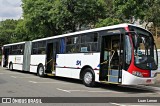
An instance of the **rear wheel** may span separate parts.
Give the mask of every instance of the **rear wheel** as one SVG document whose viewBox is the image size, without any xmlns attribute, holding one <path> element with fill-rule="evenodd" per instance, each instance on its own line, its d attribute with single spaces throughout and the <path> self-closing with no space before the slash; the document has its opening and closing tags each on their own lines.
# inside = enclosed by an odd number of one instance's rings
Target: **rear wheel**
<svg viewBox="0 0 160 106">
<path fill-rule="evenodd" d="M 38 71 L 38 76 L 43 77 L 45 76 L 44 72 L 44 68 L 42 64 L 41 63 L 38 67 L 37 73 Z"/>
<path fill-rule="evenodd" d="M 82 79 L 83 77 L 82 81 L 83 79 L 83 84 L 88 87 L 94 87 L 96 85 L 95 81 L 95 77 L 91 68 L 86 68 L 84 71 L 83 75 Z"/>
<path fill-rule="evenodd" d="M 9 70 L 13 71 L 13 63 L 10 63 L 9 66 Z"/>
</svg>

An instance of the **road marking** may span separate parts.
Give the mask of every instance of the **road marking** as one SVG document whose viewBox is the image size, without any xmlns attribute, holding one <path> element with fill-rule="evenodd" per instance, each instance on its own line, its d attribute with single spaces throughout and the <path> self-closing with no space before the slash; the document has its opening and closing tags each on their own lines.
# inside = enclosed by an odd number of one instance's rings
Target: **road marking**
<svg viewBox="0 0 160 106">
<path fill-rule="evenodd" d="M 18 78 L 15 76 L 10 76 L 13 78 Z"/>
<path fill-rule="evenodd" d="M 32 81 L 28 81 L 32 83 L 36 83 L 38 82 Z"/>
<path fill-rule="evenodd" d="M 33 76 L 29 77 L 22 77 L 16 76 L 12 76 L 10 77 L 17 78 L 23 79 L 36 78 L 40 78 L 38 77 L 31 77 Z"/>
<path fill-rule="evenodd" d="M 1 74 L 9 74 L 7 75 L 14 74 L 21 74 L 19 73 L 0 73 Z"/>
<path fill-rule="evenodd" d="M 71 93 L 70 91 L 58 88 L 56 89 L 64 92 Z"/>
<path fill-rule="evenodd" d="M 126 105 L 115 103 L 110 103 L 110 104 L 118 106 L 129 106 L 131 105 Z"/>
<path fill-rule="evenodd" d="M 37 83 L 42 84 L 49 84 L 53 83 L 62 84 L 72 84 L 70 83 L 57 82 L 51 81 L 53 82 L 40 82 L 32 81 L 28 81 L 32 83 L 35 83 L 39 84 Z"/>
<path fill-rule="evenodd" d="M 128 106 L 160 106 L 158 105 L 125 105 Z"/>
<path fill-rule="evenodd" d="M 87 92 L 91 92 L 95 93 L 93 92 L 98 93 L 96 92 L 101 93 L 109 92 L 112 93 L 122 93 L 122 92 L 110 91 L 89 91 Z"/>
<path fill-rule="evenodd" d="M 59 88 L 59 89 L 71 92 L 83 92 L 96 93 L 107 93 L 105 92 L 114 93 L 123 93 L 121 92 L 109 91 L 97 91 L 85 90 L 68 90 Z"/>
</svg>

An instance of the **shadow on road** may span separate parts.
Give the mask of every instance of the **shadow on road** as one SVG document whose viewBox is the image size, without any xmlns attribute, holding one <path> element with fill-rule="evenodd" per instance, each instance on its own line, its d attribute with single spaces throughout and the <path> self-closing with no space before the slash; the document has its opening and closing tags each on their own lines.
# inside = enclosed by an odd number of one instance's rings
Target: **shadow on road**
<svg viewBox="0 0 160 106">
<path fill-rule="evenodd" d="M 138 93 L 136 94 L 141 93 L 156 93 L 156 90 L 149 88 L 146 86 L 126 86 L 111 84 L 106 84 L 98 83 L 98 86 L 92 88 L 100 88 L 106 90 L 110 90 L 118 92 L 124 92 L 129 94 L 133 94 Z M 75 83 L 77 84 L 81 84 L 81 86 L 84 86 L 81 80 L 79 80 L 68 78 L 57 77 L 56 75 L 56 77 L 52 77 L 48 76 L 47 78 L 50 78 L 58 81 L 62 81 L 75 84 Z"/>
</svg>

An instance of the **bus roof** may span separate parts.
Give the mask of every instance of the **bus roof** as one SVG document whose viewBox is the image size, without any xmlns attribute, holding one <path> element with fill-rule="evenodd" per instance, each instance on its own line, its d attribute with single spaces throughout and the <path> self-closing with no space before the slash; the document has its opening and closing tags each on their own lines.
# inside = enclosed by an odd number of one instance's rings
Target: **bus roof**
<svg viewBox="0 0 160 106">
<path fill-rule="evenodd" d="M 10 46 L 20 44 L 26 43 L 24 42 L 17 42 L 19 43 L 14 43 L 3 45 L 4 46 Z"/>
<path fill-rule="evenodd" d="M 59 38 L 67 36 L 69 36 L 81 34 L 92 32 L 101 31 L 105 30 L 118 28 L 122 28 L 130 26 L 134 26 L 137 27 L 139 26 L 137 26 L 133 24 L 132 24 L 122 23 L 124 24 L 120 24 L 109 26 L 98 28 L 91 29 L 87 30 L 74 32 L 60 35 L 58 35 L 50 37 L 43 38 L 34 40 L 31 42 L 34 42 L 46 40 L 52 39 Z M 4 46 L 9 46 L 13 45 L 22 44 L 26 42 L 24 41 L 25 42 L 21 42 L 9 44 L 3 45 Z M 144 29 L 145 28 L 139 27 L 143 29 L 145 30 L 147 29 Z"/>
<path fill-rule="evenodd" d="M 86 33 L 100 31 L 110 29 L 122 27 L 127 27 L 129 24 L 124 23 L 124 24 L 113 25 L 111 26 L 104 27 L 92 29 L 82 31 L 78 31 L 76 32 L 70 33 L 59 35 L 54 36 L 50 37 L 43 38 L 39 39 L 33 40 L 33 42 L 39 41 L 52 39 L 59 38 L 63 37 L 68 36 L 76 35 Z"/>
<path fill-rule="evenodd" d="M 86 33 L 99 31 L 111 29 L 119 28 L 128 27 L 129 25 L 132 26 L 138 27 L 136 25 L 132 24 L 122 23 L 124 24 L 121 24 L 109 26 L 98 28 L 81 31 L 77 31 L 77 32 L 70 33 L 59 35 L 54 36 L 50 37 L 43 38 L 34 40 L 31 42 L 34 42 L 46 40 L 52 39 L 59 38 L 63 37 L 68 36 L 76 35 Z M 147 29 L 141 28 L 145 30 Z"/>
</svg>

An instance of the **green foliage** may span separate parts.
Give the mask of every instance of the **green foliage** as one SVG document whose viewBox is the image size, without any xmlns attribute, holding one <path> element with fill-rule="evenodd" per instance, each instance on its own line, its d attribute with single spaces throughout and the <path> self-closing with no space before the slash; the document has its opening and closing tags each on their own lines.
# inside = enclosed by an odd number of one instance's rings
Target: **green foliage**
<svg viewBox="0 0 160 106">
<path fill-rule="evenodd" d="M 97 22 L 96 27 L 103 27 L 117 24 L 121 23 L 122 22 L 118 19 L 111 18 L 107 18 L 105 19 L 100 19 L 98 23 Z"/>
<path fill-rule="evenodd" d="M 23 4 L 22 6 L 23 10 L 24 24 L 26 29 L 29 34 L 29 38 L 30 40 L 34 39 L 39 38 L 50 36 L 51 36 L 58 33 L 56 27 L 55 23 L 49 18 L 51 18 L 50 13 L 49 11 L 53 8 L 52 5 L 52 3 L 55 4 L 50 0 L 50 3 L 49 0 L 22 0 Z"/>
<path fill-rule="evenodd" d="M 0 24 L 0 40 L 1 44 L 0 45 L 3 45 L 4 44 L 13 42 L 13 40 L 16 35 L 15 29 L 18 22 L 19 21 L 14 20 L 10 20 L 8 19 L 4 21 L 1 21 Z"/>
<path fill-rule="evenodd" d="M 154 26 L 158 27 L 156 26 L 160 27 L 160 7 L 159 9 L 160 5 L 160 1 L 158 0 L 146 0 L 146 3 L 148 8 L 145 10 L 144 11 L 145 14 L 143 19 L 142 20 L 146 22 L 153 22 Z"/>
<path fill-rule="evenodd" d="M 26 23 L 27 28 L 31 35 L 31 39 L 39 38 L 43 37 L 52 36 L 68 32 L 73 32 L 77 30 L 77 29 L 81 29 L 82 26 L 95 25 L 99 18 L 104 18 L 105 16 L 105 2 L 102 0 L 53 0 L 23 0 L 23 13 L 24 19 Z"/>
<path fill-rule="evenodd" d="M 149 8 L 147 7 L 145 1 L 147 0 L 114 0 L 113 5 L 114 3 L 114 8 L 116 12 L 116 13 L 119 17 L 118 18 L 124 21 L 126 21 L 126 19 L 128 20 L 129 18 L 131 23 L 132 21 L 132 17 L 134 16 L 136 18 L 144 17 L 144 10 Z"/>
<path fill-rule="evenodd" d="M 141 19 L 141 21 L 146 22 L 154 22 L 152 23 L 156 26 L 160 26 L 160 1 L 158 0 L 114 0 L 113 5 L 114 5 L 114 9 L 116 12 L 116 14 L 120 20 L 121 19 L 124 23 L 125 22 L 129 20 L 130 23 L 134 22 L 133 17 L 136 19 Z"/>
<path fill-rule="evenodd" d="M 25 21 L 21 19 L 22 20 L 19 20 L 15 29 L 16 35 L 14 40 L 16 41 L 14 42 L 26 41 L 31 40 L 29 38 L 29 34 L 27 30 L 25 25 Z"/>
<path fill-rule="evenodd" d="M 32 40 L 34 39 L 46 37 L 67 33 L 90 28 L 100 27 L 117 24 L 127 22 L 133 23 L 135 21 L 132 19 L 141 19 L 141 21 L 146 22 L 153 22 L 155 27 L 156 26 L 160 26 L 160 0 L 22 0 L 23 15 L 23 19 L 15 21 L 16 20 L 7 20 L 0 22 L 0 40 L 1 44 L 3 44 L 15 42 Z"/>
</svg>

